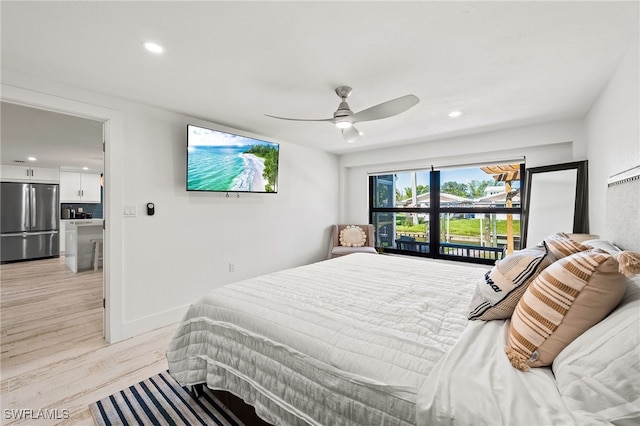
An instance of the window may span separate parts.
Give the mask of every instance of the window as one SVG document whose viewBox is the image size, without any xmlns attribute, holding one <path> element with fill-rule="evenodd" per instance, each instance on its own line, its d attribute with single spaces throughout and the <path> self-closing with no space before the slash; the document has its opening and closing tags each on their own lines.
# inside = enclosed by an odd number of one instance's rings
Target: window
<svg viewBox="0 0 640 426">
<path fill-rule="evenodd" d="M 514 163 L 427 171 L 422 170 L 371 176 L 369 182 L 370 222 L 374 224 L 377 247 L 387 252 L 408 254 L 427 257 L 445 258 L 484 263 L 493 263 L 504 255 L 520 248 L 520 218 L 522 213 L 520 199 L 521 181 L 524 174 L 524 164 Z"/>
</svg>

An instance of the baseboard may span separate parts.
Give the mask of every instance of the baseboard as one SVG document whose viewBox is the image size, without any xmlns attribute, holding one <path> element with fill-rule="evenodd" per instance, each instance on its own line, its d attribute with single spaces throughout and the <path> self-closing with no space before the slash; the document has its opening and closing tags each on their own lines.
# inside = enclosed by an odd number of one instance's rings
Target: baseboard
<svg viewBox="0 0 640 426">
<path fill-rule="evenodd" d="M 123 340 L 132 337 L 163 327 L 173 324 L 177 324 L 184 316 L 190 304 L 186 304 L 181 306 L 154 314 L 128 321 L 123 322 L 119 340 Z"/>
</svg>

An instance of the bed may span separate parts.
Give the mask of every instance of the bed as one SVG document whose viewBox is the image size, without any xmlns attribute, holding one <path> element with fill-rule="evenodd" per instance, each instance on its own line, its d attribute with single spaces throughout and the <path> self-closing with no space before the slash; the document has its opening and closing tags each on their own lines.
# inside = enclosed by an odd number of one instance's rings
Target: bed
<svg viewBox="0 0 640 426">
<path fill-rule="evenodd" d="M 230 392 L 254 407 L 258 416 L 275 425 L 574 425 L 597 424 L 631 425 L 640 423 L 640 276 L 640 256 L 592 236 L 575 236 L 558 233 L 534 248 L 522 250 L 491 266 L 358 253 L 249 279 L 214 289 L 189 308 L 167 350 L 170 374 L 183 386 L 202 385 Z M 595 262 L 581 289 L 545 340 L 529 352 L 517 345 L 526 334 L 528 302 L 546 281 L 586 260 Z M 593 282 L 614 294 L 600 314 L 576 328 L 573 323 L 583 321 L 577 309 Z M 499 302 L 483 296 L 481 289 L 503 289 Z M 570 324 L 569 337 L 560 348 L 554 339 Z M 638 242 L 640 235 L 630 236 L 628 227 L 624 234 L 627 241 Z M 595 292 L 596 300 L 608 298 Z M 603 267 L 615 263 L 615 271 Z M 594 310 L 588 300 L 586 312 Z"/>
<path fill-rule="evenodd" d="M 171 374 L 183 385 L 206 383 L 210 388 L 231 391 L 255 407 L 257 414 L 272 424 L 373 424 L 406 425 L 415 424 L 415 404 L 417 391 L 433 367 L 456 342 L 467 324 L 467 304 L 474 288 L 467 283 L 476 281 L 486 268 L 378 255 L 358 253 L 255 278 L 218 288 L 191 306 L 167 353 Z"/>
<path fill-rule="evenodd" d="M 552 369 L 542 368 L 523 373 L 511 367 L 503 351 L 506 321 L 467 321 L 468 308 L 476 283 L 488 268 L 443 262 L 364 254 L 355 254 L 251 279 L 218 288 L 190 307 L 167 351 L 171 375 L 182 385 L 206 384 L 209 388 L 230 391 L 255 407 L 258 415 L 272 424 L 336 425 L 341 424 L 429 425 L 436 424 L 546 424 L 552 419 L 555 424 L 583 424 L 560 393 Z M 600 325 L 608 330 L 607 322 L 620 323 L 619 316 L 625 316 L 627 327 L 624 331 L 626 346 L 615 345 L 607 355 L 612 361 L 623 348 L 638 359 L 638 329 L 640 306 L 638 281 L 630 281 L 629 290 L 620 308 Z M 636 369 L 620 371 L 625 382 L 614 385 L 625 388 L 627 408 L 640 407 L 630 395 L 639 394 Z M 580 405 L 580 389 L 573 399 Z M 633 420 L 640 418 L 637 408 Z M 599 334 L 584 344 L 597 340 Z"/>
</svg>

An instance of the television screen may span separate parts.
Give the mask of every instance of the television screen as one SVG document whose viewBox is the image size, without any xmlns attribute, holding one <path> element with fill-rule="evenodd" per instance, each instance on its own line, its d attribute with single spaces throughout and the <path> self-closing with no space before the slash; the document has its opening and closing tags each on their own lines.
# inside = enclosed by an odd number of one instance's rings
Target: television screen
<svg viewBox="0 0 640 426">
<path fill-rule="evenodd" d="M 187 125 L 187 191 L 247 192 L 272 193 L 277 193 L 279 144 L 192 125 Z"/>
</svg>

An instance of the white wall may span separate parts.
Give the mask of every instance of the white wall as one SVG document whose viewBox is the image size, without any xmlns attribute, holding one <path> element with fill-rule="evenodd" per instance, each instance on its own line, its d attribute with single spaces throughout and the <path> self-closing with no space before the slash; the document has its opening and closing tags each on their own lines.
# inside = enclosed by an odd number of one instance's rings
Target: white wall
<svg viewBox="0 0 640 426">
<path fill-rule="evenodd" d="M 606 205 L 607 177 L 640 165 L 640 126 L 639 47 L 637 38 L 604 90 L 592 106 L 585 120 L 588 139 L 587 150 L 589 161 L 590 186 L 589 190 L 590 232 L 608 239 L 606 227 Z"/>
<path fill-rule="evenodd" d="M 213 193 L 192 193 L 185 190 L 186 124 L 197 124 L 225 130 L 233 130 L 212 123 L 102 95 L 7 72 L 3 74 L 2 94 L 4 99 L 95 118 L 106 119 L 109 135 L 105 166 L 105 187 L 107 231 L 105 236 L 106 256 L 105 276 L 109 282 L 108 296 L 110 341 L 117 341 L 179 320 L 189 304 L 213 287 L 252 276 L 321 260 L 326 257 L 330 227 L 338 219 L 338 158 L 334 155 L 280 141 L 280 145 L 279 190 L 278 194 L 242 194 L 240 198 Z M 136 206 L 137 217 L 123 217 L 123 206 Z M 147 202 L 155 202 L 157 214 L 148 217 L 144 211 Z M 235 272 L 229 272 L 229 262 L 235 263 Z"/>
<path fill-rule="evenodd" d="M 573 120 L 534 126 L 529 126 L 414 144 L 350 154 L 342 156 L 340 160 L 341 168 L 341 201 L 340 222 L 345 223 L 366 223 L 368 219 L 368 174 L 387 171 L 410 169 L 424 169 L 441 166 L 478 163 L 483 161 L 510 160 L 525 157 L 527 168 L 586 159 L 586 139 L 582 120 Z"/>
<path fill-rule="evenodd" d="M 124 219 L 123 232 L 127 237 L 123 249 L 124 275 L 130 284 L 124 287 L 125 323 L 190 303 L 197 297 L 213 287 L 241 279 L 325 259 L 329 238 L 328 227 L 336 221 L 338 209 L 337 181 L 337 158 L 332 155 L 280 141 L 279 181 L 278 194 L 229 194 L 195 193 L 185 191 L 185 136 L 187 123 L 229 130 L 221 126 L 154 109 L 136 106 L 134 111 L 127 111 L 125 117 L 136 117 L 127 127 L 125 134 L 130 155 L 124 159 L 125 182 L 131 183 L 125 191 L 125 205 L 137 206 L 138 217 Z M 142 214 L 147 202 L 155 202 L 155 216 Z M 235 272 L 229 272 L 229 263 L 233 263 Z M 160 291 L 150 291 L 156 286 Z"/>
</svg>

